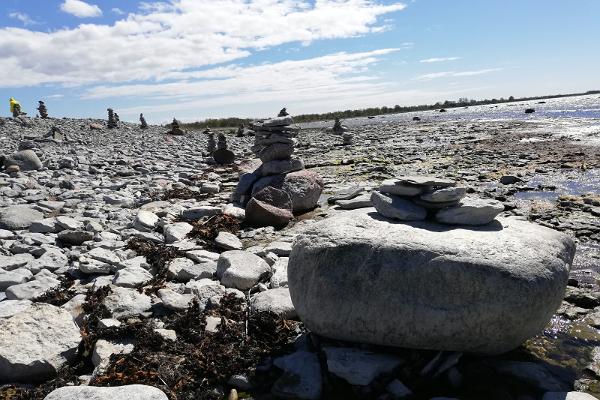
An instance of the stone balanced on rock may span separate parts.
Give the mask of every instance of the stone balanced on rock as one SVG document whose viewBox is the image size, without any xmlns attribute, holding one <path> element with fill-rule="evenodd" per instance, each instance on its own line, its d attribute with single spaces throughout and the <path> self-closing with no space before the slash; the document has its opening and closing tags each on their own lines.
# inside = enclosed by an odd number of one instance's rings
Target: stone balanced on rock
<svg viewBox="0 0 600 400">
<path fill-rule="evenodd" d="M 141 112 L 139 118 L 140 124 L 140 128 L 143 129 L 147 129 L 148 127 L 148 125 L 142 113 Z"/>
<path fill-rule="evenodd" d="M 48 114 L 46 106 L 44 102 L 42 101 L 38 101 L 39 104 L 37 109 L 41 118 L 43 119 L 47 119 L 48 118 Z"/>
<path fill-rule="evenodd" d="M 108 116 L 107 126 L 109 129 L 113 129 L 118 127 L 118 122 L 115 116 L 114 110 L 111 108 L 107 108 Z"/>
<path fill-rule="evenodd" d="M 181 129 L 178 121 L 174 118 L 171 124 L 171 130 L 167 132 L 167 134 L 176 135 L 180 136 L 185 134 L 185 131 Z"/>
<path fill-rule="evenodd" d="M 435 222 L 423 221 L 403 222 L 385 217 L 371 207 L 338 214 L 309 226 L 296 238 L 288 263 L 288 281 L 291 297 L 297 313 L 308 329 L 319 335 L 339 340 L 420 349 L 495 354 L 510 351 L 543 330 L 562 301 L 575 251 L 574 241 L 568 236 L 550 229 L 515 218 L 502 218 L 487 225 L 450 227 Z"/>
<path fill-rule="evenodd" d="M 214 161 L 218 164 L 232 164 L 235 160 L 235 155 L 232 151 L 228 150 L 227 140 L 226 139 L 225 134 L 221 133 L 218 135 L 217 150 L 212 153 Z M 214 136 L 213 139 L 214 142 Z"/>
<path fill-rule="evenodd" d="M 255 132 L 255 142 L 252 149 L 262 161 L 262 165 L 253 171 L 248 171 L 240 175 L 240 180 L 232 199 L 246 207 L 246 220 L 256 226 L 284 226 L 297 214 L 311 210 L 316 206 L 324 185 L 320 176 L 313 172 L 304 170 L 304 165 L 301 159 L 292 158 L 296 141 L 294 137 L 298 134 L 299 128 L 292 126 L 294 120 L 289 116 L 284 116 L 262 121 L 258 121 L 253 124 Z"/>
<path fill-rule="evenodd" d="M 402 221 L 421 221 L 429 217 L 442 224 L 457 225 L 484 225 L 489 223 L 505 209 L 502 203 L 493 199 L 480 199 L 472 197 L 466 197 L 466 188 L 458 186 L 451 180 L 425 176 L 403 176 L 387 180 L 382 183 L 378 191 L 373 191 L 371 195 L 371 202 L 380 214 L 386 217 Z"/>
</svg>

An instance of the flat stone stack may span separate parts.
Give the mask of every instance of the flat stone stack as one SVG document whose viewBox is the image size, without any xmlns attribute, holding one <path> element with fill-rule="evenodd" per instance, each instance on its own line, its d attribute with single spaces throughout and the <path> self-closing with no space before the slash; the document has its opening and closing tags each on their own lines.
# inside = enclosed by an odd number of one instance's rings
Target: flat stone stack
<svg viewBox="0 0 600 400">
<path fill-rule="evenodd" d="M 385 217 L 403 221 L 420 221 L 429 218 L 443 224 L 456 225 L 469 225 L 473 226 L 489 224 L 504 210 L 503 204 L 497 200 L 466 197 L 466 187 L 456 186 L 455 181 L 426 176 L 405 176 L 384 181 L 378 191 L 373 191 L 371 195 L 371 201 L 378 213 Z"/>
<path fill-rule="evenodd" d="M 293 214 L 301 213 L 312 209 L 316 206 L 323 188 L 323 182 L 320 176 L 313 172 L 304 170 L 303 161 L 292 156 L 296 142 L 294 138 L 300 129 L 292 126 L 293 120 L 291 116 L 287 115 L 254 123 L 253 128 L 255 132 L 255 142 L 252 149 L 260 159 L 262 163 L 257 169 L 240 174 L 240 181 L 233 196 L 233 200 L 246 206 L 246 219 L 251 223 L 257 226 L 284 226 L 293 218 Z"/>
</svg>

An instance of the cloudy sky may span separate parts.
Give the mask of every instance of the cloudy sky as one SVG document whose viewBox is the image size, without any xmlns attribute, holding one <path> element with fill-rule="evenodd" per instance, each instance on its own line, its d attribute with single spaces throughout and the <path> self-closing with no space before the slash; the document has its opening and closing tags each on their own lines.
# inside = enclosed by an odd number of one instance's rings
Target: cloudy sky
<svg viewBox="0 0 600 400">
<path fill-rule="evenodd" d="M 354 108 L 432 103 L 461 97 L 484 98 L 563 93 L 600 89 L 600 23 L 600 0 L 402 0 L 165 0 L 161 1 L 83 0 L 0 0 L 0 91 L 7 101 L 0 115 L 8 115 L 8 97 L 15 96 L 32 115 L 38 100 L 45 100 L 52 116 L 104 117 L 108 105 L 118 111 L 122 119 L 135 120 L 142 111 L 151 122 L 165 122 L 174 116 L 185 121 L 228 116 L 251 117 L 271 116 L 284 106 L 294 114 Z"/>
</svg>

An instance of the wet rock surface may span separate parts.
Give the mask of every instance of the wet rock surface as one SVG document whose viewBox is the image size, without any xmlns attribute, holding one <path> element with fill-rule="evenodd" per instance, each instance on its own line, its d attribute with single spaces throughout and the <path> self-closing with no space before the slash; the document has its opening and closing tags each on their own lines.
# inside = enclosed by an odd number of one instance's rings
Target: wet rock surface
<svg viewBox="0 0 600 400">
<path fill-rule="evenodd" d="M 323 194 L 310 199 L 320 206 L 305 214 L 292 214 L 294 198 L 275 217 L 286 223 L 253 228 L 243 221 L 244 209 L 229 202 L 243 172 L 243 163 L 255 160 L 253 137 L 225 133 L 236 162 L 218 166 L 210 155 L 200 151 L 208 147 L 208 135 L 190 131 L 181 136 L 166 135 L 167 127 L 149 126 L 145 129 L 122 121 L 110 130 L 102 120 L 45 119 L 5 119 L 0 130 L 0 154 L 8 156 L 24 150 L 33 151 L 40 162 L 34 169 L 13 168 L 0 171 L 0 215 L 15 207 L 26 207 L 28 212 L 13 214 L 0 229 L 0 327 L 13 318 L 25 318 L 31 305 L 52 305 L 70 316 L 74 335 L 62 356 L 39 354 L 48 366 L 49 380 L 39 383 L 30 369 L 0 385 L 0 398 L 41 399 L 64 385 L 76 394 L 89 383 L 97 387 L 140 384 L 154 387 L 170 399 L 225 399 L 233 388 L 254 398 L 399 398 L 410 392 L 414 398 L 502 399 L 541 399 L 559 392 L 581 397 L 583 392 L 600 395 L 598 351 L 600 246 L 600 149 L 592 143 L 600 133 L 588 128 L 580 136 L 567 135 L 586 121 L 438 120 L 434 113 L 422 113 L 417 124 L 410 117 L 381 124 L 378 119 L 343 122 L 352 130 L 352 145 L 340 146 L 341 138 L 311 123 L 294 132 L 268 125 L 264 131 L 283 131 L 285 135 L 269 134 L 271 148 L 257 155 L 266 163 L 288 157 L 290 162 L 268 164 L 265 173 L 295 174 L 301 159 L 306 173 L 320 175 Z M 427 205 L 470 197 L 500 202 L 505 210 L 498 217 L 516 216 L 565 233 L 578 243 L 565 299 L 547 327 L 518 348 L 500 356 L 486 357 L 468 354 L 387 347 L 330 339 L 306 331 L 285 298 L 289 249 L 299 233 L 324 218 L 371 205 L 371 193 L 377 189 L 386 194 L 419 196 Z M 222 231 L 237 236 L 244 250 L 265 263 L 240 290 L 233 284 L 241 275 L 225 286 L 217 274 L 217 259 L 231 247 L 240 247 L 237 241 Z M 395 357 L 403 361 L 396 367 L 379 369 L 370 383 L 363 385 L 373 375 L 356 375 L 347 360 L 341 368 L 328 366 L 325 348 L 345 349 Z M 103 373 L 95 376 L 92 358 L 97 341 L 135 343 L 132 353 L 115 352 Z M 414 191 L 417 181 L 394 182 L 400 176 L 421 177 L 425 175 L 452 180 L 467 193 Z M 283 184 L 299 193 L 308 193 L 311 186 L 299 180 Z M 168 269 L 174 259 L 191 260 L 185 268 Z M 402 193 L 390 193 L 381 189 L 385 180 Z M 55 138 L 44 138 L 54 125 L 63 133 Z M 248 174 L 249 188 L 262 176 Z M 36 347 L 28 342 L 24 356 Z M 56 325 L 63 317 L 47 322 Z M 344 354 L 343 360 L 357 359 Z M 263 202 L 261 212 L 270 204 Z"/>
</svg>

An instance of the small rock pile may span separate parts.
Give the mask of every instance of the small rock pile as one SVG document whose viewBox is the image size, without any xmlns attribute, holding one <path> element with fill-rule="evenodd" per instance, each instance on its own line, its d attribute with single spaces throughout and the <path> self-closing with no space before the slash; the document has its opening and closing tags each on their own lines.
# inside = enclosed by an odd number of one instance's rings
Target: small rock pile
<svg viewBox="0 0 600 400">
<path fill-rule="evenodd" d="M 208 135 L 208 139 L 207 148 L 208 153 L 211 154 L 216 150 L 216 143 L 214 135 L 214 132 L 213 132 L 209 129 L 205 130 L 204 133 Z"/>
<path fill-rule="evenodd" d="M 108 115 L 107 127 L 110 129 L 113 129 L 118 127 L 118 119 L 117 119 L 113 109 L 109 108 L 107 109 Z"/>
<path fill-rule="evenodd" d="M 167 132 L 167 134 L 176 135 L 180 136 L 185 134 L 185 131 L 180 128 L 179 123 L 174 117 L 171 126 L 171 130 Z"/>
<path fill-rule="evenodd" d="M 41 118 L 43 119 L 47 119 L 48 118 L 48 114 L 46 106 L 44 102 L 42 101 L 38 101 L 39 105 L 37 109 Z"/>
<path fill-rule="evenodd" d="M 235 154 L 230 150 L 228 150 L 227 140 L 224 134 L 222 133 L 218 134 L 217 150 L 212 153 L 213 158 L 217 164 L 232 164 L 235 160 Z M 214 144 L 214 134 L 212 137 L 212 145 L 209 137 L 209 147 Z"/>
<path fill-rule="evenodd" d="M 139 117 L 140 123 L 140 128 L 143 129 L 147 129 L 148 127 L 148 125 L 142 113 L 141 112 Z"/>
<path fill-rule="evenodd" d="M 255 131 L 255 142 L 252 149 L 262 162 L 260 166 L 252 172 L 248 171 L 241 174 L 239 183 L 232 199 L 246 206 L 246 220 L 255 226 L 284 226 L 292 219 L 293 215 L 313 209 L 316 205 L 323 189 L 323 182 L 320 176 L 313 172 L 304 170 L 304 165 L 301 159 L 292 158 L 296 142 L 294 138 L 300 129 L 292 126 L 293 120 L 291 116 L 286 115 L 258 122 L 252 124 Z"/>
<path fill-rule="evenodd" d="M 425 220 L 428 216 L 443 224 L 456 225 L 484 225 L 493 221 L 497 215 L 504 211 L 504 206 L 501 202 L 491 199 L 482 199 L 471 197 L 466 197 L 466 187 L 456 186 L 456 182 L 452 180 L 426 176 L 405 176 L 384 181 L 377 191 L 373 191 L 371 195 L 372 204 L 380 215 L 402 221 L 418 221 Z"/>
</svg>

